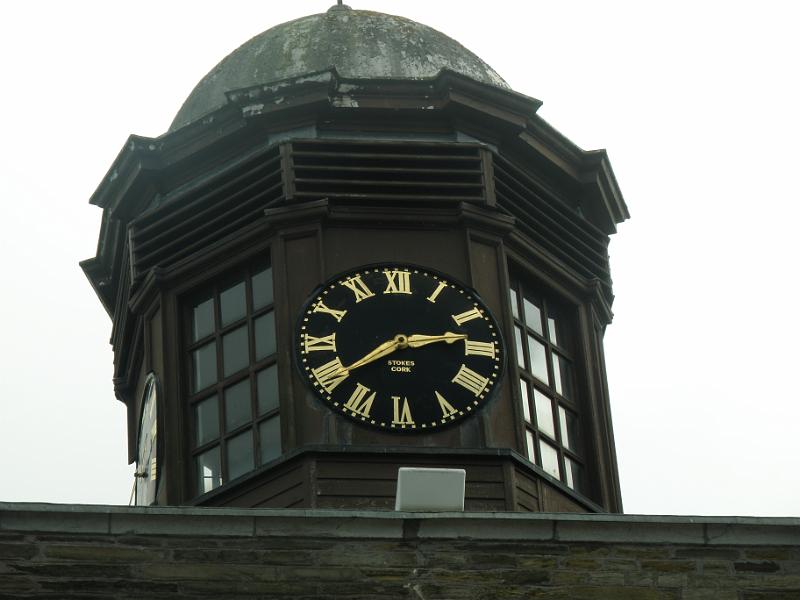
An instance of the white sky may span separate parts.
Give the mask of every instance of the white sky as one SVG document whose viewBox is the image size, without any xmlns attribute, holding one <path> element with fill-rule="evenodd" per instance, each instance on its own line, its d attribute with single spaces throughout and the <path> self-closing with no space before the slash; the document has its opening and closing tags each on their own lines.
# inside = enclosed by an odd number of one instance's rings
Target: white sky
<svg viewBox="0 0 800 600">
<path fill-rule="evenodd" d="M 626 513 L 800 516 L 800 394 L 798 387 L 800 325 L 797 240 L 800 119 L 798 4 L 793 2 L 629 1 L 488 2 L 352 0 L 353 7 L 400 14 L 448 33 L 491 64 L 516 90 L 544 101 L 539 114 L 586 150 L 606 147 L 632 215 L 611 242 L 616 316 L 605 337 L 616 440 Z M 290 19 L 326 10 L 333 0 L 259 1 L 5 2 L 0 9 L 0 113 L 4 119 L 0 136 L 0 406 L 0 500 L 127 504 L 134 469 L 126 463 L 125 410 L 113 397 L 110 322 L 77 264 L 95 255 L 101 211 L 86 202 L 130 134 L 156 136 L 162 133 L 196 82 L 229 52 L 260 31 Z"/>
</svg>

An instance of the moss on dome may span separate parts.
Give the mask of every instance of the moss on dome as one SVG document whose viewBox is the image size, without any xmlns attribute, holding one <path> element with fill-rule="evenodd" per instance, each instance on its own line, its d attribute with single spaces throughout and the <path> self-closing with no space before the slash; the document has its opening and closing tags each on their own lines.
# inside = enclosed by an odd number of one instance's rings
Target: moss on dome
<svg viewBox="0 0 800 600">
<path fill-rule="evenodd" d="M 226 57 L 198 83 L 177 114 L 170 128 L 174 130 L 194 121 L 225 104 L 225 92 L 319 71 L 334 67 L 343 78 L 364 79 L 425 79 L 434 77 L 445 67 L 483 83 L 505 88 L 509 87 L 498 74 L 478 57 L 456 41 L 429 27 L 405 18 L 371 11 L 353 10 L 343 7 L 335 7 L 325 13 L 308 16 L 276 26 L 254 37 Z"/>
</svg>

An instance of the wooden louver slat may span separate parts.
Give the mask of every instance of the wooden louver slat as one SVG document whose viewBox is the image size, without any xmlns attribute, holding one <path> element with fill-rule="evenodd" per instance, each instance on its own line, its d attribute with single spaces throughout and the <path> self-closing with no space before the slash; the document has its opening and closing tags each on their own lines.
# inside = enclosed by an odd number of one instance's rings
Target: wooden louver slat
<svg viewBox="0 0 800 600">
<path fill-rule="evenodd" d="M 268 152 L 217 175 L 201 188 L 167 197 L 161 206 L 136 221 L 131 235 L 134 277 L 139 277 L 155 266 L 168 267 L 200 248 L 210 245 L 250 222 L 262 217 L 264 208 L 283 198 L 283 189 L 277 148 L 271 148 Z"/>
<path fill-rule="evenodd" d="M 323 197 L 386 200 L 482 201 L 485 195 L 480 149 L 478 145 L 446 143 L 400 142 L 335 142 L 322 140 L 292 142 L 292 152 L 295 198 L 308 199 Z"/>
<path fill-rule="evenodd" d="M 498 209 L 516 218 L 518 229 L 553 255 L 563 261 L 581 275 L 588 278 L 597 278 L 609 287 L 611 282 L 607 254 L 607 237 L 586 222 L 580 214 L 556 198 L 546 198 L 538 192 L 535 181 L 523 171 L 501 158 L 496 158 L 494 165 L 495 185 Z"/>
</svg>

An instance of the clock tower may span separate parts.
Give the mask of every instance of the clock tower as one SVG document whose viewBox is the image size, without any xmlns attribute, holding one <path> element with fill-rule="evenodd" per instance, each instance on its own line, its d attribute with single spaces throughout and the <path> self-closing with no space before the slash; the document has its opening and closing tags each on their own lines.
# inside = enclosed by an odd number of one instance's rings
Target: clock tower
<svg viewBox="0 0 800 600">
<path fill-rule="evenodd" d="M 81 265 L 113 322 L 114 390 L 128 410 L 129 459 L 136 462 L 137 504 L 320 508 L 392 508 L 398 467 L 422 466 L 466 469 L 466 510 L 617 512 L 622 510 L 603 354 L 603 334 L 611 319 L 612 292 L 607 249 L 610 234 L 629 216 L 605 152 L 581 150 L 536 114 L 541 102 L 513 91 L 495 71 L 457 42 L 426 26 L 400 17 L 340 6 L 269 29 L 236 49 L 195 86 L 166 134 L 153 139 L 132 135 L 90 200 L 104 211 L 96 256 Z"/>
</svg>

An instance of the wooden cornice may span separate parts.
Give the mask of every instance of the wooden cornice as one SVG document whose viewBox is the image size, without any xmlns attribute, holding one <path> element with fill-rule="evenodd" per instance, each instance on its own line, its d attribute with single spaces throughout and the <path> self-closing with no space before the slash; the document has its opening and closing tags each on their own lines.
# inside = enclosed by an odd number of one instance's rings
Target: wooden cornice
<svg viewBox="0 0 800 600">
<path fill-rule="evenodd" d="M 594 202 L 587 203 L 588 206 L 593 207 L 596 211 L 597 218 L 605 218 L 607 227 L 606 232 L 610 234 L 616 232 L 616 225 L 631 217 L 629 212 L 616 178 L 605 150 L 597 150 L 584 153 L 584 168 L 581 174 L 581 179 L 585 185 L 588 194 L 593 198 Z"/>
<path fill-rule="evenodd" d="M 547 278 L 549 285 L 554 288 L 563 296 L 574 299 L 578 303 L 588 297 L 594 298 L 596 293 L 607 296 L 611 296 L 610 288 L 597 278 L 588 278 L 582 275 L 544 248 L 535 240 L 516 229 L 508 234 L 507 238 L 510 255 L 518 260 L 524 257 L 524 261 L 534 265 L 541 277 Z"/>
<path fill-rule="evenodd" d="M 589 293 L 591 305 L 595 314 L 596 320 L 601 330 L 611 323 L 614 315 L 611 307 L 613 301 L 613 297 L 599 279 L 593 279 L 590 283 L 591 289 Z"/>
<path fill-rule="evenodd" d="M 190 125 L 157 138 L 131 136 L 89 201 L 105 209 L 104 220 L 117 218 L 125 222 L 149 206 L 156 195 L 169 192 L 161 189 L 157 178 L 163 178 L 165 171 L 186 163 L 189 158 L 198 163 L 197 153 L 217 156 L 221 145 L 231 145 L 228 155 L 235 155 L 235 148 L 242 149 L 270 129 L 284 129 L 302 115 L 301 121 L 312 124 L 323 115 L 355 111 L 372 113 L 377 118 L 395 119 L 401 112 L 430 113 L 460 113 L 459 119 L 486 120 L 485 128 L 516 137 L 545 164 L 587 188 L 588 217 L 597 221 L 605 232 L 613 232 L 615 223 L 628 217 L 626 209 L 605 153 L 584 152 L 535 114 L 541 104 L 538 100 L 510 91 L 479 83 L 457 73 L 445 70 L 432 80 L 351 80 L 340 78 L 334 69 L 227 93 L 228 104 Z"/>
<path fill-rule="evenodd" d="M 389 223 L 393 227 L 399 224 L 424 224 L 428 227 L 449 227 L 462 224 L 491 233 L 504 236 L 513 231 L 515 221 L 513 217 L 502 214 L 493 209 L 467 202 L 461 202 L 453 204 L 442 204 L 437 207 L 414 205 L 386 205 L 382 206 L 336 202 L 326 198 L 313 202 L 307 202 L 266 209 L 264 212 L 271 229 L 283 228 L 318 221 L 339 225 L 365 225 L 374 226 Z"/>
<path fill-rule="evenodd" d="M 80 261 L 79 265 L 83 271 L 108 315 L 113 318 L 113 300 L 110 295 L 109 278 L 107 273 L 98 257 L 94 257 L 86 260 Z"/>
</svg>

